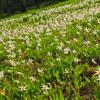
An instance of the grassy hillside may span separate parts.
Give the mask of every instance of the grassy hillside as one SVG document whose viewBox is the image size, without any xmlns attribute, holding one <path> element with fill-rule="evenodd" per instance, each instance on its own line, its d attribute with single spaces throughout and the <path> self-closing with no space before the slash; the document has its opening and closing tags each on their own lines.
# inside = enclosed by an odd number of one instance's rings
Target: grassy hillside
<svg viewBox="0 0 100 100">
<path fill-rule="evenodd" d="M 65 2 L 59 3 L 55 5 L 40 9 L 28 11 L 27 13 L 17 15 L 1 20 L 0 21 L 0 100 L 99 100 L 100 96 L 100 38 L 100 0 L 80 0 L 82 1 L 77 0 L 77 2 Z"/>
</svg>

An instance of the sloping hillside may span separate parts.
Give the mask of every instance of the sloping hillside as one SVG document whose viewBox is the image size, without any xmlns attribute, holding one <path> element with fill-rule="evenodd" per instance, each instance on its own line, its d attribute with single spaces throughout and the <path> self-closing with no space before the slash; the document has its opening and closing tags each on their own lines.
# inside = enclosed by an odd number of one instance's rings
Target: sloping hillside
<svg viewBox="0 0 100 100">
<path fill-rule="evenodd" d="M 79 2 L 69 3 L 63 2 L 63 5 L 59 4 L 46 10 L 41 10 L 34 13 L 26 13 L 22 15 L 4 19 L 0 21 L 0 100 L 99 100 L 100 96 L 100 38 L 100 0 L 82 0 Z"/>
</svg>

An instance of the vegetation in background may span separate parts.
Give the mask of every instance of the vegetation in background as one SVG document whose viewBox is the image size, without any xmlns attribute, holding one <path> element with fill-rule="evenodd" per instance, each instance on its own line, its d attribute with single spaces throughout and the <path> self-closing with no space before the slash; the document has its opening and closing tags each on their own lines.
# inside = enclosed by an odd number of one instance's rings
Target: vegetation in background
<svg viewBox="0 0 100 100">
<path fill-rule="evenodd" d="M 26 12 L 27 9 L 32 7 L 39 8 L 41 3 L 47 2 L 50 3 L 48 2 L 52 3 L 50 2 L 54 3 L 52 2 L 56 3 L 54 2 L 65 1 L 63 0 L 0 0 L 0 15 L 3 15 L 1 17 L 5 15 L 6 16 L 20 12 Z"/>
</svg>

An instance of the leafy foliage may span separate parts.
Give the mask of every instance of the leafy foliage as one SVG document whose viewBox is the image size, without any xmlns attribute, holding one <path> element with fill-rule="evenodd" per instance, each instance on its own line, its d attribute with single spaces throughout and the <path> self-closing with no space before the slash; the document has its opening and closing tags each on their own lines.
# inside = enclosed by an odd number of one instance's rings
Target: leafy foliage
<svg viewBox="0 0 100 100">
<path fill-rule="evenodd" d="M 75 3 L 66 4 L 66 2 L 62 5 L 58 5 L 58 7 L 53 8 L 46 10 L 42 10 L 33 15 L 33 13 L 25 15 L 18 17 L 6 19 L 0 21 L 0 99 L 3 100 L 7 99 L 8 100 L 21 100 L 19 99 L 26 100 L 67 100 L 65 99 L 72 100 L 87 100 L 85 99 L 94 100 L 99 100 L 100 96 L 100 65 L 100 24 L 100 0 L 86 0 Z"/>
</svg>

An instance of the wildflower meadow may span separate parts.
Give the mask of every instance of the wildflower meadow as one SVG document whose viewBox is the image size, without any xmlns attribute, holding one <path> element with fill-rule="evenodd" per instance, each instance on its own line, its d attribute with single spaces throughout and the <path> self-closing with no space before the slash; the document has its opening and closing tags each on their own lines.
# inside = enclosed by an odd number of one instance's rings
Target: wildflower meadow
<svg viewBox="0 0 100 100">
<path fill-rule="evenodd" d="M 78 0 L 80 1 L 68 3 L 64 1 L 63 4 L 58 3 L 56 6 L 38 11 L 20 15 L 20 16 L 11 17 L 0 20 L 0 100 L 100 100 L 100 0 Z"/>
</svg>

